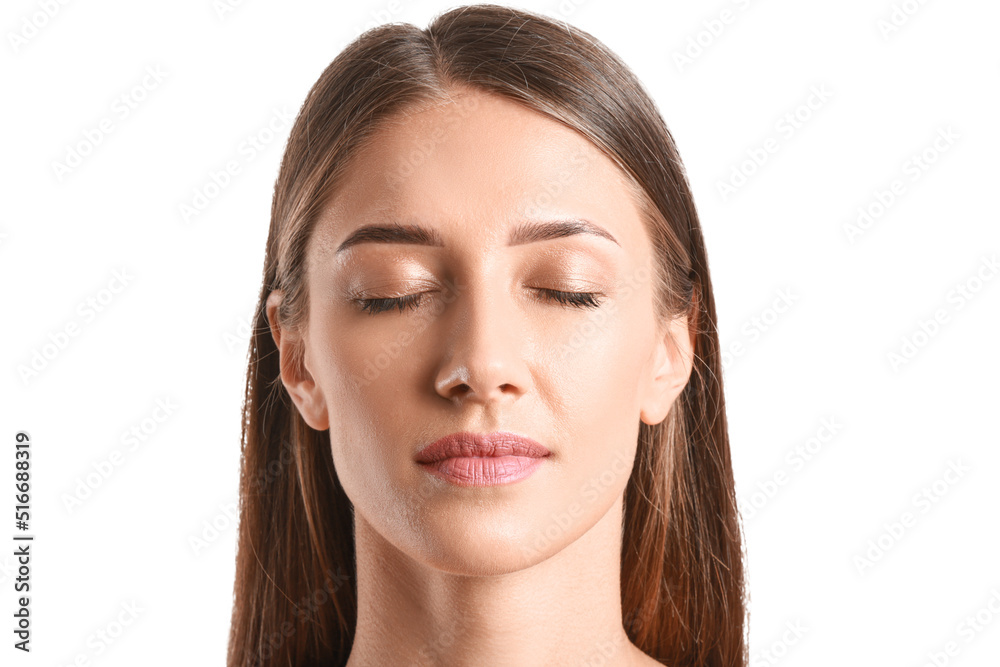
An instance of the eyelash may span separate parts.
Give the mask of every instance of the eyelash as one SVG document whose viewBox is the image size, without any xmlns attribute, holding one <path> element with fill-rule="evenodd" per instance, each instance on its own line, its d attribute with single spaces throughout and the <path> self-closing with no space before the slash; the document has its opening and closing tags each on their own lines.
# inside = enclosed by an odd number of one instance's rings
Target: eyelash
<svg viewBox="0 0 1000 667">
<path fill-rule="evenodd" d="M 395 298 L 355 299 L 362 312 L 367 312 L 372 315 L 398 308 L 400 312 L 407 308 L 414 308 L 418 306 L 426 293 L 419 293 Z M 541 293 L 546 300 L 577 308 L 597 308 L 600 304 L 600 294 L 593 292 L 567 292 L 536 287 L 536 291 Z"/>
</svg>

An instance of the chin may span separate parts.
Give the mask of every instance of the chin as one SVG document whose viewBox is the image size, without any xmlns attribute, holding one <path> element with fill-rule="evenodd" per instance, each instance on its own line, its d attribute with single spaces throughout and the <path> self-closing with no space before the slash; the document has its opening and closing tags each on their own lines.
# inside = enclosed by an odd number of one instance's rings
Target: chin
<svg viewBox="0 0 1000 667">
<path fill-rule="evenodd" d="M 574 536 L 561 529 L 552 539 L 539 540 L 538 536 L 553 522 L 544 518 L 549 515 L 543 511 L 532 512 L 529 516 L 500 512 L 495 516 L 485 516 L 481 507 L 448 512 L 432 510 L 422 516 L 422 530 L 413 539 L 416 552 L 410 555 L 432 567 L 449 573 L 476 576 L 505 574 L 525 569 L 545 560 L 571 542 Z"/>
</svg>

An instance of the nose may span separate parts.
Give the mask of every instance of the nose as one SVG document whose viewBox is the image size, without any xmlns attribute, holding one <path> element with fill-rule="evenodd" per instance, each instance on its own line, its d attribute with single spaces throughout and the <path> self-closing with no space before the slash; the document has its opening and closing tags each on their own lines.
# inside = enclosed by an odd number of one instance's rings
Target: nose
<svg viewBox="0 0 1000 667">
<path fill-rule="evenodd" d="M 443 359 L 435 379 L 435 388 L 438 394 L 452 402 L 460 404 L 473 402 L 485 405 L 496 402 L 514 401 L 528 391 L 531 377 L 525 361 L 530 346 L 523 325 L 508 297 L 496 294 L 487 299 L 484 294 L 474 294 L 470 287 L 452 303 L 452 317 L 446 319 L 446 330 L 442 338 Z"/>
</svg>

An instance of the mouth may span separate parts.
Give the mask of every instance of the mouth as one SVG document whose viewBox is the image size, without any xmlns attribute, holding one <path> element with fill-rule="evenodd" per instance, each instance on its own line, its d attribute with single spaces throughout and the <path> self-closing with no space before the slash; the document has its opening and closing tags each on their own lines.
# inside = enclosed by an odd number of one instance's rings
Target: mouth
<svg viewBox="0 0 1000 667">
<path fill-rule="evenodd" d="M 458 486 L 493 486 L 509 484 L 525 479 L 535 472 L 552 452 L 531 438 L 507 432 L 486 433 L 458 432 L 443 437 L 420 450 L 415 458 L 417 463 L 430 473 Z"/>
</svg>

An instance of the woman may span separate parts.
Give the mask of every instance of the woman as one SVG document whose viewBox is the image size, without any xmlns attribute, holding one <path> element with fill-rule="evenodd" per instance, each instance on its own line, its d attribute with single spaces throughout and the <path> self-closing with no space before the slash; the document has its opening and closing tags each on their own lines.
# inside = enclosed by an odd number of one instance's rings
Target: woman
<svg viewBox="0 0 1000 667">
<path fill-rule="evenodd" d="M 244 405 L 240 532 L 229 665 L 737 665 L 746 665 L 742 550 L 727 435 L 715 310 L 705 248 L 692 196 L 673 142 L 655 106 L 628 68 L 599 41 L 577 29 L 513 8 L 478 4 L 448 11 L 423 31 L 405 23 L 382 26 L 360 36 L 337 57 L 313 86 L 293 126 L 276 185 Z"/>
</svg>

